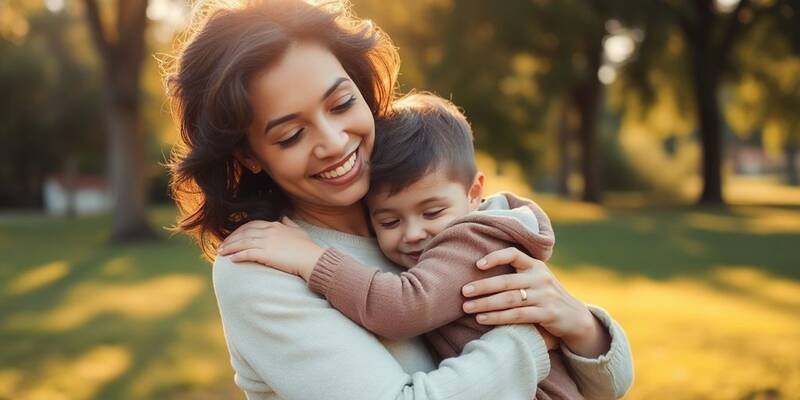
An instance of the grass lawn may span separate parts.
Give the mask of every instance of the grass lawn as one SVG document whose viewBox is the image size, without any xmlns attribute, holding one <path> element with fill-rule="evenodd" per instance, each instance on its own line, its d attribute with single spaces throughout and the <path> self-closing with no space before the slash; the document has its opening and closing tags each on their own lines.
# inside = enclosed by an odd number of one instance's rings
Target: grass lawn
<svg viewBox="0 0 800 400">
<path fill-rule="evenodd" d="M 607 307 L 626 329 L 635 354 L 636 381 L 628 399 L 800 399 L 800 205 L 738 206 L 725 209 L 599 207 L 541 197 L 541 203 L 555 221 L 558 244 L 551 265 L 565 285 L 580 299 Z M 106 243 L 107 218 L 97 217 L 69 220 L 36 215 L 2 214 L 0 224 L 0 343 L 0 399 L 193 399 L 244 398 L 234 386 L 210 281 L 210 267 L 187 237 L 178 236 L 153 243 L 130 246 L 111 246 Z M 173 209 L 161 208 L 152 210 L 152 220 L 160 226 L 171 224 Z"/>
</svg>

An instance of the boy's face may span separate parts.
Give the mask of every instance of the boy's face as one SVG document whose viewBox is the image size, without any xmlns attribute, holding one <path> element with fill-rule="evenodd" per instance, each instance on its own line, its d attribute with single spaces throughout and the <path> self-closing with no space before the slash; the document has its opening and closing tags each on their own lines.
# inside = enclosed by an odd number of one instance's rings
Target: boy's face
<svg viewBox="0 0 800 400">
<path fill-rule="evenodd" d="M 452 180 L 443 168 L 439 168 L 399 192 L 390 196 L 387 189 L 368 195 L 367 200 L 371 220 L 382 252 L 394 262 L 407 268 L 415 266 L 422 250 L 433 237 L 444 229 L 449 223 L 473 210 L 477 209 L 480 203 L 483 180 L 483 174 L 477 174 L 470 188 L 465 188 L 463 184 Z"/>
</svg>

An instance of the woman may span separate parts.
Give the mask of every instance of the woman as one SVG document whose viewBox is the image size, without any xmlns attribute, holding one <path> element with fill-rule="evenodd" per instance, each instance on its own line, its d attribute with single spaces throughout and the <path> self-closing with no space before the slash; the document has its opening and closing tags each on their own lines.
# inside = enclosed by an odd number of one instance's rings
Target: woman
<svg viewBox="0 0 800 400">
<path fill-rule="evenodd" d="M 385 112 L 393 97 L 398 64 L 397 54 L 387 37 L 368 22 L 351 17 L 339 4 L 311 5 L 298 0 L 261 1 L 239 8 L 223 8 L 210 13 L 181 52 L 176 71 L 168 79 L 181 129 L 182 144 L 172 161 L 173 194 L 181 210 L 181 228 L 194 234 L 210 258 L 221 240 L 234 233 L 250 247 L 241 257 L 268 253 L 273 257 L 319 257 L 281 247 L 280 240 L 271 240 L 269 225 L 287 215 L 302 225 L 293 234 L 307 234 L 320 243 L 336 247 L 367 264 L 393 268 L 378 251 L 360 201 L 368 186 L 368 162 L 374 139 L 374 118 Z M 375 338 L 310 292 L 298 278 L 249 263 L 234 263 L 227 257 L 218 257 L 214 264 L 214 285 L 237 384 L 250 399 L 360 399 L 387 398 L 530 399 L 548 370 L 547 347 L 541 334 L 531 325 L 501 327 L 468 344 L 461 356 L 443 361 L 437 370 L 420 340 L 387 341 Z M 519 289 L 545 284 L 562 291 L 552 302 L 567 316 L 556 321 L 573 327 L 577 344 L 568 358 L 586 398 L 616 398 L 629 388 L 631 365 L 627 341 L 618 326 L 603 311 L 588 309 L 566 293 L 542 264 L 530 269 L 536 260 L 509 249 L 487 255 L 487 266 L 509 264 L 530 271 L 473 283 L 469 296 L 497 293 L 478 301 L 473 311 L 504 310 L 496 304 L 520 295 Z M 533 322 L 528 306 L 491 314 L 488 323 L 503 324 Z"/>
</svg>

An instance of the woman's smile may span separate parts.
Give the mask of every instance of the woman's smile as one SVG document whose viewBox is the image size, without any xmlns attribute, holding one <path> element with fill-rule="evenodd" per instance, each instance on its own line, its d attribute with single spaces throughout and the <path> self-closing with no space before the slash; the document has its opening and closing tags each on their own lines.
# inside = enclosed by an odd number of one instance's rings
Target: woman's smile
<svg viewBox="0 0 800 400">
<path fill-rule="evenodd" d="M 336 185 L 346 185 L 359 178 L 363 171 L 363 157 L 359 153 L 360 145 L 343 160 L 338 162 L 327 168 L 322 172 L 313 175 L 313 177 L 329 184 Z"/>
</svg>

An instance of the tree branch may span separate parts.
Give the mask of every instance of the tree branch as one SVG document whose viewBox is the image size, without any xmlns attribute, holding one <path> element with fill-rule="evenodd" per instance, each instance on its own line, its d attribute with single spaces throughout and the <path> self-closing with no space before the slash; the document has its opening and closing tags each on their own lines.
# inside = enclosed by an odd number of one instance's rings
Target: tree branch
<svg viewBox="0 0 800 400">
<path fill-rule="evenodd" d="M 735 9 L 733 10 L 726 26 L 718 47 L 719 51 L 718 56 L 720 63 L 724 63 L 727 59 L 733 45 L 741 34 L 743 25 L 743 13 L 750 8 L 750 0 L 740 0 Z"/>
<path fill-rule="evenodd" d="M 148 4 L 148 0 L 117 0 L 117 27 L 119 38 L 119 42 L 128 44 L 143 41 L 143 34 L 145 30 L 147 21 L 146 14 L 146 9 Z"/>
</svg>

